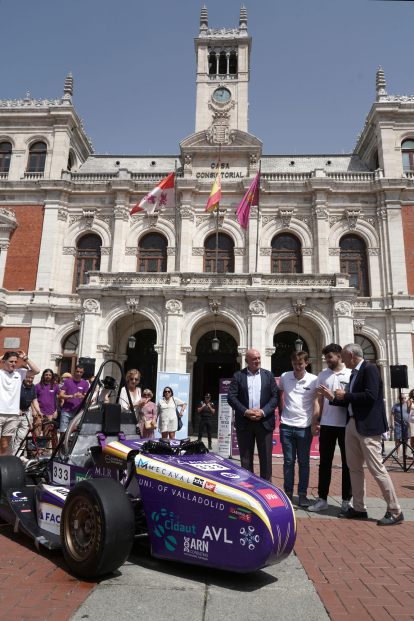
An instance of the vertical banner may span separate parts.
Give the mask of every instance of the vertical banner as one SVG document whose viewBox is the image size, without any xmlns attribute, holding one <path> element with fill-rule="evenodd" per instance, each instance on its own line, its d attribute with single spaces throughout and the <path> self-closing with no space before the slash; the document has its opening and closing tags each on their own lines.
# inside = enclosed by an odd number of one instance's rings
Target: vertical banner
<svg viewBox="0 0 414 621">
<path fill-rule="evenodd" d="M 173 392 L 173 397 L 179 399 L 187 404 L 184 414 L 182 418 L 183 426 L 180 431 L 176 431 L 175 437 L 178 439 L 183 439 L 188 437 L 188 416 L 190 396 L 189 394 L 190 384 L 190 374 L 186 373 L 172 373 L 158 372 L 157 377 L 157 385 L 156 398 L 157 402 L 163 398 L 163 391 L 165 387 L 170 386 Z M 157 429 L 155 432 L 155 437 L 160 439 L 161 435 Z M 180 411 L 180 406 L 178 406 L 178 410 Z"/>
<path fill-rule="evenodd" d="M 231 454 L 231 443 L 232 431 L 233 411 L 227 401 L 227 396 L 231 380 L 232 379 L 220 379 L 219 386 L 218 435 L 218 454 L 226 458 L 229 458 Z"/>
</svg>

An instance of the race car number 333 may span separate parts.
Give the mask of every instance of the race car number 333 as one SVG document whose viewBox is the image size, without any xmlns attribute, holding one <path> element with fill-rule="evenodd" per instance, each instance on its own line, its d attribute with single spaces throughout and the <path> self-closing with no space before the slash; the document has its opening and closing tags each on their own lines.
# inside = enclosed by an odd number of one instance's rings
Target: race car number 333
<svg viewBox="0 0 414 621">
<path fill-rule="evenodd" d="M 53 462 L 53 481 L 57 483 L 70 484 L 70 467 L 59 463 Z"/>
</svg>

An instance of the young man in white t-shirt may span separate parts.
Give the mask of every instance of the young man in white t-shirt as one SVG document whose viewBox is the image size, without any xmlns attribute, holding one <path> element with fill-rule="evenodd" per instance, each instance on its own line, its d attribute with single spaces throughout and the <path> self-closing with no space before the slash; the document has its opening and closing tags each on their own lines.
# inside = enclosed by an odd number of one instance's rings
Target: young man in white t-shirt
<svg viewBox="0 0 414 621">
<path fill-rule="evenodd" d="M 282 374 L 279 384 L 279 390 L 283 398 L 283 409 L 280 419 L 280 437 L 284 458 L 283 470 L 284 474 L 284 491 L 292 502 L 293 496 L 296 454 L 298 459 L 299 471 L 298 493 L 299 497 L 299 506 L 307 507 L 311 504 L 307 496 L 307 490 L 309 482 L 310 468 L 310 450 L 312 442 L 311 424 L 317 387 L 317 376 L 307 372 L 306 367 L 308 363 L 308 354 L 303 351 L 294 351 L 291 357 L 293 370 Z"/>
<path fill-rule="evenodd" d="M 332 400 L 337 389 L 344 390 L 350 381 L 351 370 L 346 367 L 342 361 L 341 356 L 342 346 L 332 343 L 322 350 L 328 368 L 320 373 L 318 377 L 318 394 L 315 400 L 315 407 L 312 422 L 312 435 L 319 435 L 319 445 L 320 457 L 318 491 L 318 499 L 308 510 L 317 512 L 328 508 L 327 499 L 331 480 L 332 466 L 337 440 L 341 452 L 342 472 L 342 510 L 347 512 L 352 497 L 351 484 L 349 469 L 346 462 L 345 445 L 345 433 L 347 409 L 330 405 L 328 400 Z"/>
<path fill-rule="evenodd" d="M 4 366 L 0 370 L 0 456 L 6 455 L 9 444 L 14 434 L 19 421 L 20 413 L 20 403 L 21 385 L 27 374 L 27 369 L 15 369 L 20 357 L 29 368 L 33 375 L 37 375 L 41 371 L 28 358 L 22 350 L 18 350 L 17 352 L 9 351 L 0 357 L 0 364 Z"/>
</svg>

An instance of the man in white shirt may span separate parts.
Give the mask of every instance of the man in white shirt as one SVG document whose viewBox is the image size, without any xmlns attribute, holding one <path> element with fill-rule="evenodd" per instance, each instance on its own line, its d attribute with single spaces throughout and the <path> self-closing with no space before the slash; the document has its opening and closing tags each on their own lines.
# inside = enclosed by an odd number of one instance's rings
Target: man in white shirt
<svg viewBox="0 0 414 621">
<path fill-rule="evenodd" d="M 349 469 L 346 462 L 345 443 L 345 436 L 347 409 L 343 407 L 337 407 L 330 405 L 329 400 L 323 395 L 322 386 L 329 390 L 332 397 L 337 389 L 344 389 L 350 383 L 351 369 L 346 368 L 341 358 L 342 346 L 332 343 L 322 350 L 328 368 L 320 373 L 318 377 L 318 394 L 316 398 L 312 422 L 312 432 L 314 436 L 319 435 L 319 448 L 320 456 L 318 490 L 318 499 L 308 510 L 316 512 L 328 509 L 327 501 L 331 479 L 333 459 L 337 440 L 341 452 L 342 472 L 342 510 L 347 512 L 352 497 L 351 484 Z"/>
<path fill-rule="evenodd" d="M 29 368 L 33 375 L 37 375 L 41 371 L 28 358 L 22 350 L 18 350 L 17 352 L 9 351 L 0 357 L 0 364 L 4 364 L 4 367 L 0 369 L 0 456 L 6 455 L 9 444 L 14 434 L 19 421 L 20 413 L 20 403 L 21 385 L 27 374 L 27 369 L 15 369 L 20 357 Z"/>
<path fill-rule="evenodd" d="M 317 376 L 306 372 L 309 357 L 306 351 L 294 351 L 291 357 L 293 371 L 282 374 L 279 384 L 279 390 L 283 396 L 283 409 L 280 419 L 280 437 L 284 458 L 283 470 L 284 474 L 284 491 L 292 502 L 293 496 L 296 454 L 298 459 L 299 471 L 299 481 L 298 485 L 299 505 L 304 508 L 310 506 L 310 501 L 307 497 L 307 490 L 309 482 L 310 468 L 310 450 L 312 442 L 311 423 L 317 387 Z"/>
</svg>

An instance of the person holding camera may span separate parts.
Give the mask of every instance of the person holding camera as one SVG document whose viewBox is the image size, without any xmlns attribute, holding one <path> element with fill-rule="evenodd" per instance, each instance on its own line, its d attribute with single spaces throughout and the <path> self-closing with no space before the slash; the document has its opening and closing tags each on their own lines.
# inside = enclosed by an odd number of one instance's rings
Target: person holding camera
<svg viewBox="0 0 414 621">
<path fill-rule="evenodd" d="M 200 419 L 199 428 L 198 440 L 201 441 L 203 435 L 204 427 L 207 427 L 208 442 L 208 446 L 209 450 L 212 450 L 212 418 L 215 413 L 214 405 L 211 401 L 211 394 L 206 392 L 205 396 L 205 400 L 201 402 L 197 410 L 200 415 L 201 415 Z"/>
<path fill-rule="evenodd" d="M 28 366 L 33 375 L 37 375 L 40 371 L 35 364 L 30 361 L 23 350 L 16 351 L 7 351 L 4 355 L 0 357 L 0 364 L 4 365 L 0 370 L 0 456 L 6 455 L 8 447 L 18 425 L 20 418 L 20 404 L 21 386 L 28 372 L 25 368 L 16 369 L 19 357 Z"/>
</svg>

